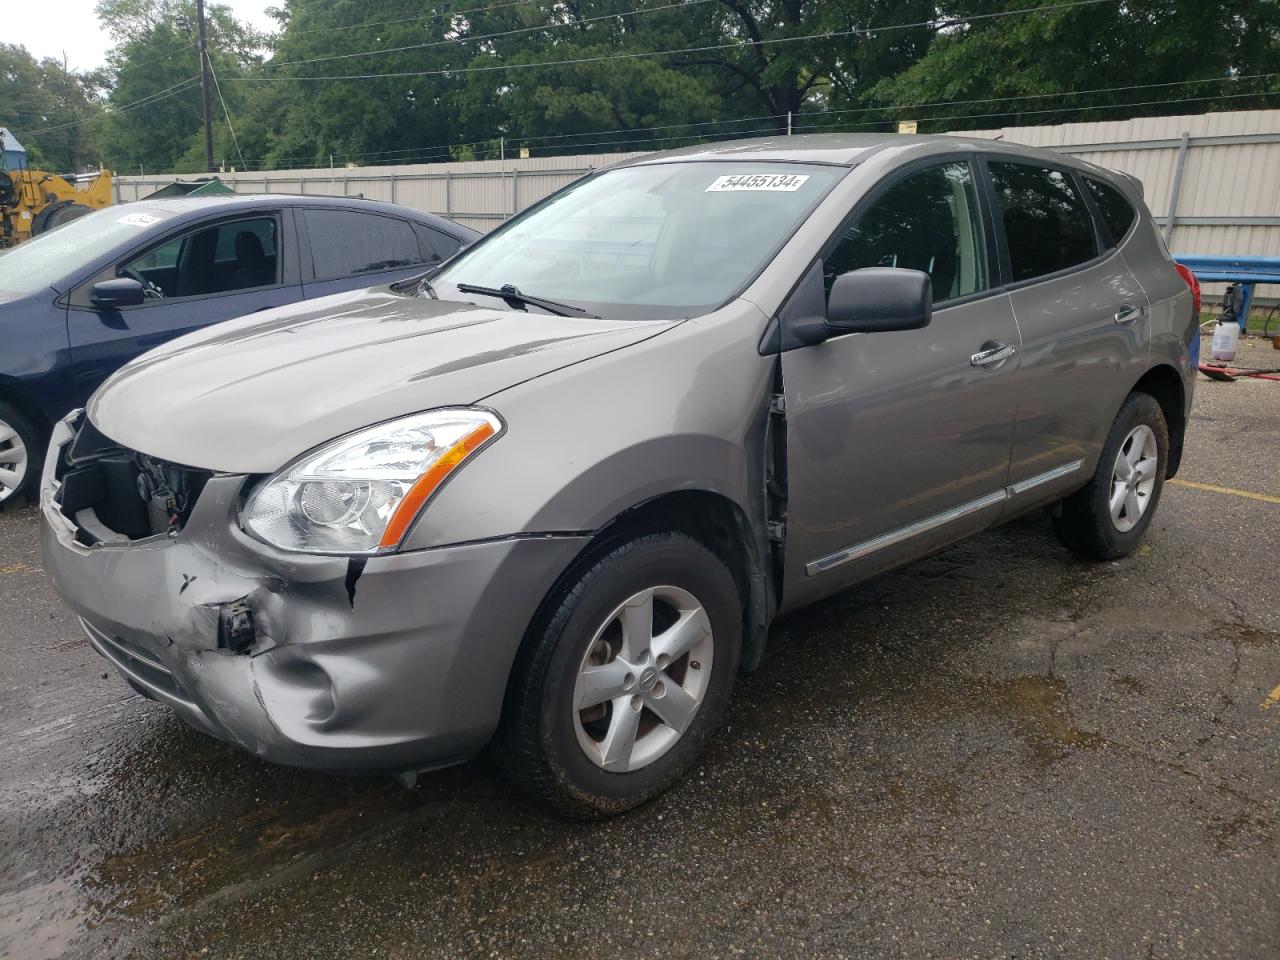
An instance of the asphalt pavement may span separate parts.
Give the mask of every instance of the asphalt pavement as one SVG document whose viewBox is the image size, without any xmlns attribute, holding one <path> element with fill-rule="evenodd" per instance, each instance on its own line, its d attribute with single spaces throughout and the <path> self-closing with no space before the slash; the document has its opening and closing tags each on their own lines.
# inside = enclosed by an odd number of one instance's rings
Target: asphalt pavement
<svg viewBox="0 0 1280 960">
<path fill-rule="evenodd" d="M 864 585 L 779 625 L 762 670 L 739 684 L 729 723 L 688 780 L 643 809 L 600 825 L 562 822 L 513 792 L 484 760 L 424 777 L 413 791 L 383 778 L 341 779 L 273 767 L 186 728 L 162 707 L 135 696 L 91 650 L 45 581 L 37 546 L 34 509 L 0 512 L 0 958 L 398 958 L 1045 957 L 1279 957 L 1280 945 L 1280 382 L 1200 382 L 1181 477 L 1168 487 L 1145 545 L 1123 562 L 1086 565 L 1059 548 L 1044 516 L 1030 516 Z M 1244 361 L 1267 367 L 1279 355 L 1257 346 Z"/>
</svg>

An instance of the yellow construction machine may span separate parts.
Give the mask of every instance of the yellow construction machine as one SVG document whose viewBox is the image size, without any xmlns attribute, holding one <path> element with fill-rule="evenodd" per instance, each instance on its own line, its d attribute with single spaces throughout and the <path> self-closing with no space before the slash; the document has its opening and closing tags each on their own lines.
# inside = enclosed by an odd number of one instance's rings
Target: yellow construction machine
<svg viewBox="0 0 1280 960">
<path fill-rule="evenodd" d="M 23 168 L 15 170 L 0 169 L 0 247 L 12 245 L 110 204 L 112 177 L 109 171 L 103 170 L 87 178 L 77 176 L 67 177 L 42 171 Z"/>
</svg>

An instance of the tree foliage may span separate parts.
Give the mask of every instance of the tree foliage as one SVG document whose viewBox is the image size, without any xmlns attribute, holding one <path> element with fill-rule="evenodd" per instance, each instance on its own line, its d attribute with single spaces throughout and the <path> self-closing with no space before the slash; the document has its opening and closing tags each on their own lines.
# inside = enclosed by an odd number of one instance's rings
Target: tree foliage
<svg viewBox="0 0 1280 960">
<path fill-rule="evenodd" d="M 487 157 L 526 148 L 536 154 L 660 148 L 701 139 L 786 131 L 890 129 L 898 119 L 918 119 L 924 131 L 1275 106 L 1280 74 L 1280 5 L 1273 0 L 1063 0 L 1047 11 L 1042 0 L 518 0 L 282 0 L 278 32 L 264 38 L 237 22 L 224 5 L 209 6 L 209 50 L 219 88 L 213 94 L 217 161 L 256 168 Z M 118 169 L 195 171 L 203 168 L 193 0 L 102 0 L 97 11 L 117 42 L 104 72 L 82 77 L 33 60 L 19 48 L 0 46 L 0 121 L 20 132 L 97 114 L 92 121 L 26 136 L 43 154 L 71 164 L 101 160 Z"/>
</svg>

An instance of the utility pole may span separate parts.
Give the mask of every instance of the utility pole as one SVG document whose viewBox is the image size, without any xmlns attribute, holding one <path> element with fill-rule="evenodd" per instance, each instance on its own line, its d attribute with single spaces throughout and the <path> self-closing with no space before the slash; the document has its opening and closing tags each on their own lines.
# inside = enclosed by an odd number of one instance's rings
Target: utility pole
<svg viewBox="0 0 1280 960">
<path fill-rule="evenodd" d="M 214 169 L 211 117 L 210 85 L 209 64 L 207 49 L 204 0 L 196 0 L 198 27 L 198 44 L 201 74 L 201 92 L 206 165 L 206 172 L 212 173 Z"/>
</svg>

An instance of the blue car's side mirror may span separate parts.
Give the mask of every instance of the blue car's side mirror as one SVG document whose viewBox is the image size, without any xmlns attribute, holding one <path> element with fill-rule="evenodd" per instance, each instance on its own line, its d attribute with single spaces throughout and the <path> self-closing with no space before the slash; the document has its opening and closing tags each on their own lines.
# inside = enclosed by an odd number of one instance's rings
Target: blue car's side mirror
<svg viewBox="0 0 1280 960">
<path fill-rule="evenodd" d="M 95 283 L 91 290 L 89 299 L 95 306 L 111 308 L 140 305 L 146 300 L 143 286 L 138 280 L 128 277 L 120 277 Z"/>
</svg>

